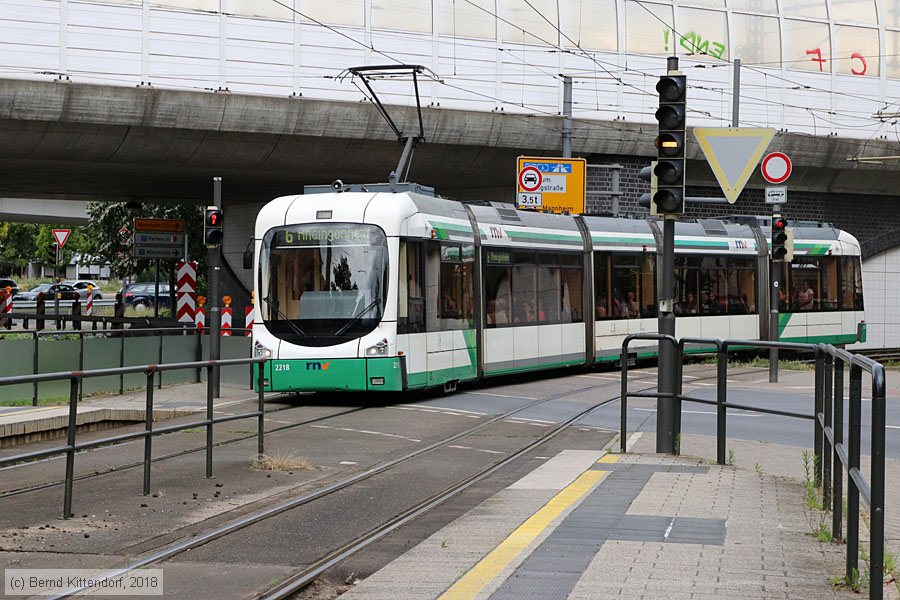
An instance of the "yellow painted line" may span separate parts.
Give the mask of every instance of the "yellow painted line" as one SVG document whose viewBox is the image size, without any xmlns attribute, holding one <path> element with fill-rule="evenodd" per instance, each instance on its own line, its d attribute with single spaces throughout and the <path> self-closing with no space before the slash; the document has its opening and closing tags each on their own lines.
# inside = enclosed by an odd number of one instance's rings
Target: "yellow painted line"
<svg viewBox="0 0 900 600">
<path fill-rule="evenodd" d="M 607 453 L 596 462 L 599 463 L 614 463 L 618 462 L 620 455 L 616 454 L 611 454 Z"/>
<path fill-rule="evenodd" d="M 600 470 L 587 470 L 568 486 L 562 490 L 514 531 L 500 544 L 437 599 L 440 600 L 469 600 L 473 599 L 534 541 L 549 525 L 560 514 L 583 497 L 610 472 Z"/>
</svg>

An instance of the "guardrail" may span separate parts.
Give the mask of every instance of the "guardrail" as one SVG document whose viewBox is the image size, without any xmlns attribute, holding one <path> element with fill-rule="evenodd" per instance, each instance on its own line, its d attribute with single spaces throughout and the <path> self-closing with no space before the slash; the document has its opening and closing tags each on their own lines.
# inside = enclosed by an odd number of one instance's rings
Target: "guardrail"
<svg viewBox="0 0 900 600">
<path fill-rule="evenodd" d="M 30 336 L 33 342 L 32 375 L 39 375 L 40 351 L 40 339 L 55 339 L 68 336 L 77 336 L 79 341 L 78 360 L 78 370 L 83 370 L 85 363 L 85 339 L 101 337 L 119 339 L 118 357 L 119 361 L 118 368 L 126 368 L 125 359 L 126 337 L 158 337 L 157 358 L 158 364 L 162 364 L 164 359 L 164 338 L 175 336 L 195 336 L 194 359 L 201 362 L 203 353 L 202 336 L 209 336 L 209 329 L 198 329 L 191 325 L 175 327 L 141 328 L 102 330 L 0 331 L 0 344 L 5 337 Z M 33 381 L 32 407 L 39 404 L 39 381 Z M 125 393 L 125 373 L 120 373 L 118 391 L 120 395 Z M 232 334 L 243 335 L 252 330 L 244 328 L 231 328 Z M 200 384 L 202 369 L 197 367 L 195 382 Z M 162 388 L 162 371 L 158 375 L 157 387 Z M 83 399 L 83 384 L 79 389 L 79 400 Z M 250 369 L 250 387 L 252 390 L 252 369 Z"/>
<path fill-rule="evenodd" d="M 621 377 L 620 450 L 626 452 L 627 412 L 627 397 L 640 397 L 672 400 L 675 417 L 674 436 L 681 433 L 681 402 L 686 401 L 716 406 L 717 464 L 726 465 L 727 412 L 729 408 L 813 421 L 814 476 L 815 486 L 822 486 L 823 506 L 832 508 L 832 538 L 841 540 L 843 520 L 843 477 L 847 473 L 847 534 L 846 577 L 849 582 L 858 576 L 859 544 L 859 499 L 863 499 L 870 511 L 869 548 L 870 600 L 879 600 L 883 598 L 886 382 L 884 366 L 869 358 L 829 345 L 743 340 L 722 340 L 707 338 L 684 338 L 677 340 L 673 336 L 657 334 L 632 334 L 624 338 L 621 355 Z M 727 401 L 728 350 L 745 349 L 775 348 L 811 352 L 815 358 L 815 379 L 814 410 L 812 414 L 761 407 Z M 628 392 L 628 347 L 633 340 L 652 340 L 673 344 L 676 350 L 676 363 L 672 393 L 648 392 Z M 683 395 L 682 389 L 684 349 L 687 344 L 714 347 L 717 358 L 717 391 L 715 400 Z M 860 471 L 863 370 L 871 375 L 871 469 L 868 482 Z M 844 373 L 849 368 L 848 427 L 848 442 L 844 443 Z"/>
<path fill-rule="evenodd" d="M 150 494 L 153 437 L 186 429 L 206 427 L 206 478 L 212 477 L 213 465 L 213 426 L 220 423 L 257 417 L 257 450 L 259 455 L 264 454 L 264 369 L 265 357 L 146 365 L 85 371 L 74 371 L 0 378 L 0 388 L 9 385 L 24 384 L 58 380 L 69 380 L 69 391 L 67 437 L 66 445 L 15 455 L 0 459 L 0 467 L 64 454 L 66 458 L 63 511 L 62 518 L 67 519 L 74 516 L 72 509 L 75 455 L 78 451 L 144 438 L 143 479 L 143 495 Z M 77 410 L 79 391 L 84 378 L 123 375 L 136 373 L 146 373 L 145 430 L 77 443 Z M 206 419 L 155 429 L 153 425 L 154 379 L 158 372 L 204 368 L 207 372 Z M 213 378 L 210 374 L 215 367 L 259 364 L 257 410 L 238 414 L 219 417 L 213 417 Z"/>
</svg>

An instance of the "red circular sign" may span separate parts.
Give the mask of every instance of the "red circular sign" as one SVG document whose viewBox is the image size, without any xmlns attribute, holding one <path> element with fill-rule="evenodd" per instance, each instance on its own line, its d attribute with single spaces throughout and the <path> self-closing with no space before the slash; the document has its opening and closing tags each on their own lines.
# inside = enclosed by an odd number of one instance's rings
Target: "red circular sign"
<svg viewBox="0 0 900 600">
<path fill-rule="evenodd" d="M 519 187 L 526 192 L 534 192 L 540 189 L 543 179 L 541 171 L 536 166 L 526 166 L 519 172 L 518 181 Z"/>
<path fill-rule="evenodd" d="M 785 154 L 781 152 L 774 152 L 767 155 L 762 161 L 761 170 L 763 177 L 769 182 L 775 184 L 780 184 L 787 180 L 791 174 L 792 170 L 792 163 L 789 157 Z"/>
</svg>

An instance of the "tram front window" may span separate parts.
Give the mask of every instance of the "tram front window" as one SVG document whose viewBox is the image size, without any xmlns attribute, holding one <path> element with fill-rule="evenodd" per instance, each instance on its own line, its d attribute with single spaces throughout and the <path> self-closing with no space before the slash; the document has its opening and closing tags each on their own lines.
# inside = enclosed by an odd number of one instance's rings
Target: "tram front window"
<svg viewBox="0 0 900 600">
<path fill-rule="evenodd" d="M 339 344 L 365 335 L 375 328 L 383 316 L 388 272 L 388 254 L 386 237 L 381 229 L 373 225 L 350 224 L 303 224 L 274 228 L 265 234 L 260 255 L 260 288 L 262 297 L 258 301 L 266 326 L 274 335 L 287 342 L 307 346 L 326 346 Z"/>
</svg>

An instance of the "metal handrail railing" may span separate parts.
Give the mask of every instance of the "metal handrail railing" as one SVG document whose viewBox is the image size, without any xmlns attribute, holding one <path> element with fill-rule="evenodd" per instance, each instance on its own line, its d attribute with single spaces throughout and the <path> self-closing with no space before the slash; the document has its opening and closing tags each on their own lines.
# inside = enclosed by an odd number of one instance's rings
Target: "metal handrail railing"
<svg viewBox="0 0 900 600">
<path fill-rule="evenodd" d="M 672 344 L 674 337 L 657 334 L 633 334 L 625 337 L 622 346 L 622 378 L 620 432 L 620 450 L 626 451 L 627 397 L 669 398 L 674 404 L 676 437 L 681 431 L 681 401 L 687 401 L 717 406 L 717 464 L 726 465 L 727 409 L 731 408 L 813 421 L 814 484 L 822 487 L 823 506 L 832 508 L 832 536 L 837 539 L 842 537 L 843 472 L 848 473 L 846 578 L 851 581 L 858 572 L 859 544 L 859 501 L 861 497 L 870 509 L 869 552 L 870 584 L 869 599 L 879 600 L 883 597 L 885 422 L 886 417 L 885 374 L 883 365 L 869 358 L 830 345 L 749 340 L 721 340 L 709 338 L 686 338 L 676 341 L 676 363 L 672 392 L 629 392 L 627 388 L 627 348 L 633 340 L 664 340 Z M 727 396 L 728 349 L 738 347 L 798 350 L 812 353 L 815 358 L 814 413 L 809 414 L 729 402 Z M 717 357 L 717 388 L 716 401 L 682 394 L 684 352 L 686 344 L 714 346 Z M 870 481 L 866 481 L 860 469 L 862 404 L 861 397 L 863 370 L 871 375 L 872 398 L 871 421 L 872 430 L 870 446 L 871 460 Z M 844 443 L 844 367 L 850 370 L 848 445 Z M 840 462 L 842 469 L 831 469 Z"/>
<path fill-rule="evenodd" d="M 0 467 L 57 455 L 66 455 L 63 518 L 73 517 L 72 506 L 75 454 L 79 451 L 110 444 L 115 444 L 139 438 L 144 438 L 143 485 L 143 495 L 149 495 L 152 458 L 152 438 L 156 436 L 191 428 L 206 427 L 206 478 L 212 477 L 213 425 L 248 418 L 257 417 L 257 448 L 259 456 L 264 454 L 264 371 L 265 357 L 247 358 L 144 365 L 81 371 L 71 371 L 0 378 L 0 386 L 34 383 L 50 381 L 69 380 L 69 391 L 67 437 L 66 445 L 0 458 Z M 112 436 L 80 443 L 76 443 L 77 423 L 77 407 L 81 382 L 86 378 L 132 374 L 145 373 L 147 378 L 145 392 L 145 427 L 143 431 Z M 202 420 L 158 429 L 153 428 L 154 379 L 157 373 L 189 369 L 207 369 L 206 418 Z M 213 367 L 259 364 L 257 410 L 243 413 L 218 417 L 213 417 Z"/>
</svg>

